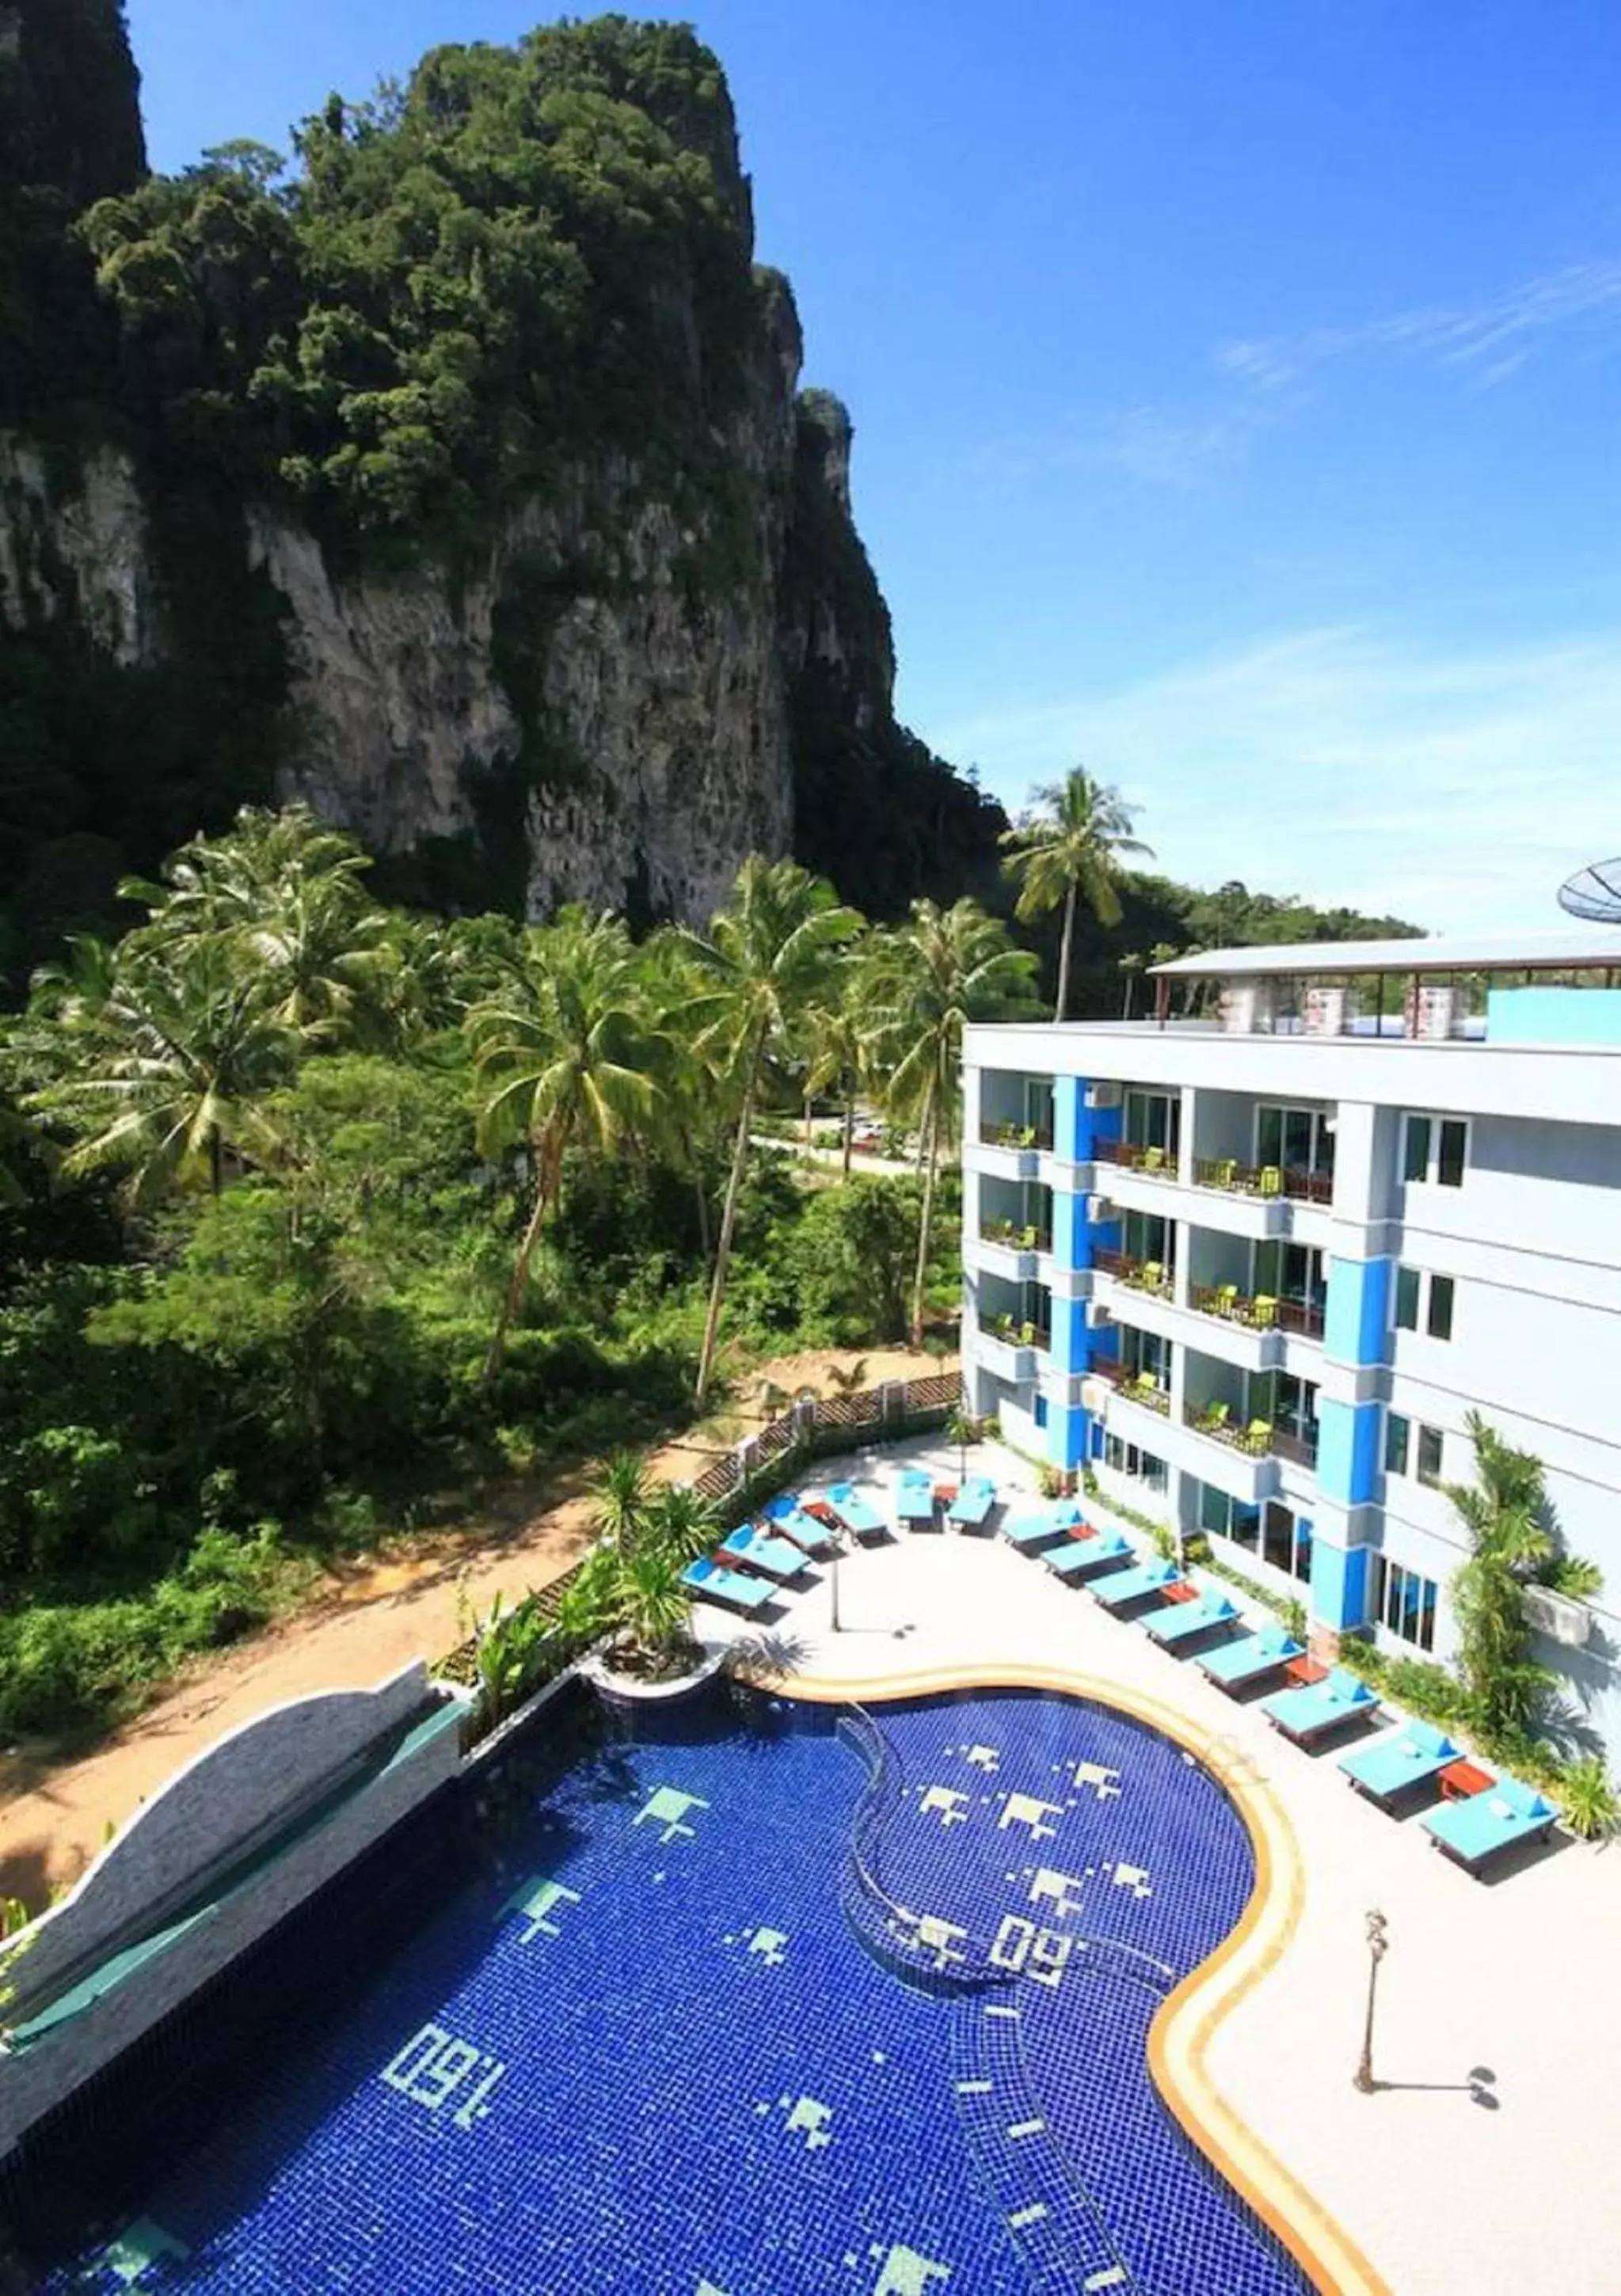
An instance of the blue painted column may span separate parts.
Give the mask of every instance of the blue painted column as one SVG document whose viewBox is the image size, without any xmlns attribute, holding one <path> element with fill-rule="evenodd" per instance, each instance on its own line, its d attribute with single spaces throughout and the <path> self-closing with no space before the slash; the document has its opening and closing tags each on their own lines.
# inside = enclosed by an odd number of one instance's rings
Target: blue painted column
<svg viewBox="0 0 1621 2296">
<path fill-rule="evenodd" d="M 1353 1370 L 1379 1364 L 1386 1355 L 1394 1262 L 1385 1257 L 1364 1261 L 1333 1257 L 1329 1263 L 1324 1344 L 1327 1357 Z M 1330 1520 L 1343 1522 L 1351 1509 L 1370 1505 L 1378 1496 L 1382 1409 L 1379 1404 L 1321 1398 L 1319 1405 L 1318 1488 Z M 1363 1624 L 1368 1611 L 1369 1549 L 1337 1543 L 1319 1534 L 1313 1543 L 1311 1597 L 1313 1621 L 1337 1633 Z"/>
<path fill-rule="evenodd" d="M 1067 1165 L 1084 1165 L 1091 1161 L 1097 1139 L 1119 1136 L 1120 1110 L 1092 1110 L 1086 1103 L 1087 1078 L 1060 1074 L 1054 1078 L 1054 1160 Z M 1089 1222 L 1084 1193 L 1057 1186 L 1053 1192 L 1053 1259 L 1056 1268 L 1075 1273 L 1090 1267 L 1095 1246 L 1116 1241 L 1118 1226 Z M 1086 1324 L 1084 1301 L 1054 1299 L 1052 1368 L 1069 1381 L 1084 1374 L 1091 1353 L 1115 1353 L 1118 1345 L 1117 1333 L 1090 1331 Z M 1097 1446 L 1092 1416 L 1078 1405 L 1053 1405 L 1049 1413 L 1048 1454 L 1054 1465 L 1074 1469 L 1093 1455 Z"/>
</svg>

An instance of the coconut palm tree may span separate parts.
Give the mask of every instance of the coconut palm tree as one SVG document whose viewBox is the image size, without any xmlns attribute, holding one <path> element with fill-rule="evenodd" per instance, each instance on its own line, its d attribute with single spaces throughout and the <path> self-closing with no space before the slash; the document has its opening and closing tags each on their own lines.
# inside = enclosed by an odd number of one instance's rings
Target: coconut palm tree
<svg viewBox="0 0 1621 2296">
<path fill-rule="evenodd" d="M 362 880 L 372 861 L 350 836 L 320 824 L 307 807 L 296 804 L 276 812 L 245 807 L 221 837 L 195 840 L 166 863 L 161 882 L 127 878 L 119 889 L 123 898 L 144 900 L 152 913 L 149 931 L 169 952 L 185 958 L 200 946 L 228 942 L 244 973 L 251 972 L 265 1007 L 273 1018 L 308 1039 L 351 1040 L 381 1015 L 395 957 L 388 913 L 368 902 Z"/>
<path fill-rule="evenodd" d="M 708 935 L 680 928 L 674 936 L 701 984 L 689 1009 L 698 1057 L 714 1060 L 741 1095 L 695 1386 L 695 1401 L 704 1403 L 712 1376 L 739 1196 L 746 1167 L 756 1096 L 769 1058 L 792 1048 L 804 1010 L 827 985 L 838 951 L 859 933 L 862 922 L 854 911 L 837 905 L 831 887 L 790 861 L 769 862 L 756 854 L 745 861 L 728 904 L 712 917 Z"/>
<path fill-rule="evenodd" d="M 1554 1544 L 1549 1533 L 1543 1466 L 1535 1457 L 1508 1444 L 1478 1413 L 1470 1413 L 1466 1423 L 1474 1447 L 1477 1480 L 1473 1486 L 1447 1486 L 1447 1496 L 1469 1534 L 1470 1554 L 1452 1577 L 1453 1606 L 1459 1629 L 1458 1659 L 1477 1727 L 1487 1737 L 1527 1727 L 1552 1684 L 1553 1677 L 1527 1660 L 1524 1585 L 1553 1558 Z"/>
<path fill-rule="evenodd" d="M 69 1175 L 109 1168 L 127 1169 L 131 1201 L 148 1205 L 171 1185 L 204 1178 L 214 1196 L 222 1190 L 227 1157 L 262 1166 L 276 1160 L 283 1146 L 265 1111 L 269 1096 L 292 1070 L 299 1047 L 298 1033 L 264 1011 L 254 978 L 237 968 L 226 946 L 199 941 L 184 957 L 160 949 L 144 927 L 128 937 L 93 996 L 45 988 L 66 1037 L 60 1073 L 27 1099 L 35 1112 L 62 1120 L 79 1136 L 62 1162 Z"/>
<path fill-rule="evenodd" d="M 843 1103 L 843 1176 L 851 1177 L 856 1096 L 867 1072 L 868 1029 L 862 1005 L 863 972 L 859 961 L 843 968 L 832 988 L 833 993 L 812 1005 L 805 1016 L 807 1062 L 802 1087 L 807 1108 L 816 1097 L 830 1090 L 836 1091 Z"/>
<path fill-rule="evenodd" d="M 1033 990 L 1034 955 L 1011 947 L 1003 925 L 966 898 L 944 911 L 930 899 L 913 902 L 909 922 L 887 936 L 876 969 L 869 1026 L 874 1067 L 885 1074 L 885 1106 L 900 1120 L 917 1123 L 925 1152 L 925 1175 L 910 1323 L 912 1347 L 922 1346 L 924 1303 L 940 1152 L 956 1135 L 963 1029 L 969 1022 L 1013 1018 L 1037 1009 Z"/>
<path fill-rule="evenodd" d="M 481 1152 L 491 1153 L 523 1142 L 532 1162 L 533 1200 L 485 1360 L 483 1383 L 492 1382 L 503 1360 L 508 1329 L 521 1308 L 541 1226 L 558 1196 L 565 1152 L 574 1143 L 587 1143 L 605 1157 L 615 1152 L 628 1132 L 649 1119 L 663 1046 L 646 1016 L 634 948 L 621 922 L 568 907 L 549 926 L 531 928 L 523 938 L 523 963 L 505 991 L 469 1013 L 468 1026 L 484 1095 L 476 1129 Z"/>
<path fill-rule="evenodd" d="M 1001 834 L 1004 873 L 1020 883 L 1015 914 L 1026 923 L 1063 903 L 1064 913 L 1055 1013 L 1060 1022 L 1066 1017 L 1075 911 L 1081 895 L 1099 923 L 1110 927 L 1121 920 L 1118 857 L 1126 854 L 1150 857 L 1152 849 L 1132 838 L 1133 816 L 1115 788 L 1098 783 L 1078 767 L 1061 783 L 1037 788 L 1033 796 L 1046 813 L 1023 821 Z"/>
</svg>

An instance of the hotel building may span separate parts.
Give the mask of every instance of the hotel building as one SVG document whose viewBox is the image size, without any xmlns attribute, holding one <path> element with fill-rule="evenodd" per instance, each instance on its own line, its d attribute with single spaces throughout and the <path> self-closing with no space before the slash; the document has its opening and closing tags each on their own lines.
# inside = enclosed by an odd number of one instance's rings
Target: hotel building
<svg viewBox="0 0 1621 2296">
<path fill-rule="evenodd" d="M 1319 1652 L 1359 1629 L 1388 1651 L 1446 1660 L 1455 1641 L 1448 1581 L 1468 1550 L 1445 1486 L 1472 1480 L 1471 1412 L 1541 1461 L 1559 1541 L 1601 1566 L 1606 1583 L 1590 1603 L 1535 1592 L 1535 1655 L 1564 1677 L 1566 1698 L 1614 1752 L 1621 1752 L 1621 935 L 1594 931 L 1503 942 L 1428 940 L 1236 949 L 1157 967 L 1154 1015 L 1116 1023 L 982 1025 L 965 1035 L 963 1358 L 971 1408 L 998 1414 L 1006 1439 L 1188 1535 L 1202 1531 L 1231 1565 L 1304 1604 Z"/>
</svg>

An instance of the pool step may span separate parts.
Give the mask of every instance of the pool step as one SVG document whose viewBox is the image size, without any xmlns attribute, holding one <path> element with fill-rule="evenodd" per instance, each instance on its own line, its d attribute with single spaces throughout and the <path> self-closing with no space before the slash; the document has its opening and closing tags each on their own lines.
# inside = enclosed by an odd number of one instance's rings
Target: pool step
<svg viewBox="0 0 1621 2296">
<path fill-rule="evenodd" d="M 983 2191 L 1006 2226 L 1024 2268 L 1033 2296 L 1074 2296 L 1082 2290 L 1128 2296 L 1139 2286 L 1114 2240 L 1102 2213 L 1049 2128 L 1029 2073 L 1016 1988 L 1008 1988 L 995 1999 L 981 1994 L 959 1997 L 951 2013 L 950 2065 L 953 2101 Z"/>
</svg>

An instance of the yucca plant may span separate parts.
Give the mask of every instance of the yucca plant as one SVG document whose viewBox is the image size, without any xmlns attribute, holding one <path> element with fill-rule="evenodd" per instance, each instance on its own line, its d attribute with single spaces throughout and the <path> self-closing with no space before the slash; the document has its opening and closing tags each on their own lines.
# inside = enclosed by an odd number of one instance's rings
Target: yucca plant
<svg viewBox="0 0 1621 2296">
<path fill-rule="evenodd" d="M 1568 1827 L 1579 1839 L 1592 1841 L 1609 1836 L 1621 1824 L 1621 1800 L 1600 1757 L 1592 1755 L 1568 1764 L 1554 1791 Z"/>
</svg>

